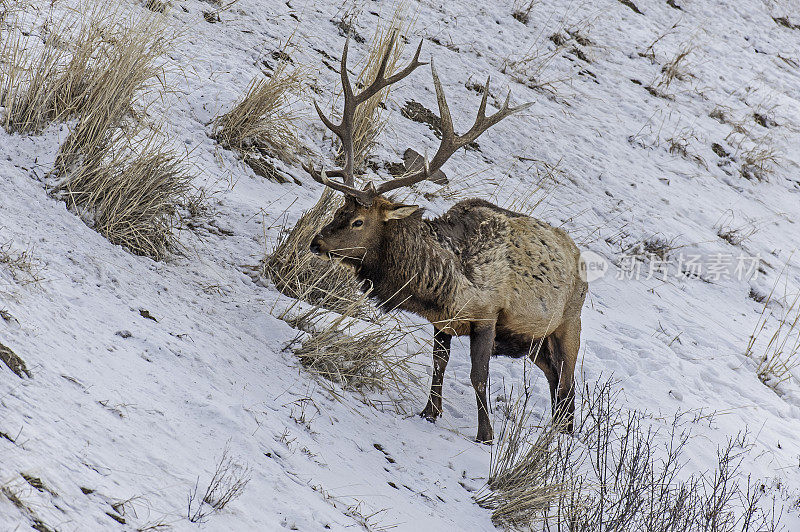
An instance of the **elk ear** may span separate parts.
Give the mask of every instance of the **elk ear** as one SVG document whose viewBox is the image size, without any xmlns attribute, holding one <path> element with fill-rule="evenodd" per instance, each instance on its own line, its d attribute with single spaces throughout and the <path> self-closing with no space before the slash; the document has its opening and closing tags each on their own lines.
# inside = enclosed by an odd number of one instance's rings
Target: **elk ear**
<svg viewBox="0 0 800 532">
<path fill-rule="evenodd" d="M 415 205 L 392 204 L 383 211 L 383 217 L 384 221 L 406 218 L 419 210 L 419 206 Z"/>
</svg>

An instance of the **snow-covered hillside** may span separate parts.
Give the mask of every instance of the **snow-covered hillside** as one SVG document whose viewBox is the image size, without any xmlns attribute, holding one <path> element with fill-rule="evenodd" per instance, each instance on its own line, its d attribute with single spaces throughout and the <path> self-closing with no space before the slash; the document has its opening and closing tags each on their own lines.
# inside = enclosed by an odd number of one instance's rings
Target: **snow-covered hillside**
<svg viewBox="0 0 800 532">
<path fill-rule="evenodd" d="M 0 260 L 0 342 L 25 360 L 32 378 L 19 378 L 0 363 L 0 487 L 0 530 L 26 530 L 38 521 L 60 531 L 170 528 L 176 530 L 335 530 L 394 527 L 398 530 L 492 530 L 491 514 L 471 499 L 486 480 L 491 448 L 475 443 L 476 407 L 469 376 L 468 340 L 455 341 L 444 384 L 444 417 L 436 423 L 363 404 L 354 393 L 331 397 L 285 348 L 298 332 L 273 314 L 288 300 L 254 273 L 287 219 L 291 225 L 323 191 L 299 166 L 286 169 L 304 184 L 279 184 L 259 176 L 210 137 L 212 119 L 231 108 L 255 76 L 276 64 L 275 54 L 290 40 L 292 61 L 306 66 L 325 106 L 337 93 L 337 62 L 345 40 L 336 21 L 356 10 L 355 29 L 366 41 L 351 41 L 351 65 L 364 56 L 376 25 L 395 11 L 391 1 L 357 1 L 352 6 L 316 0 L 241 0 L 229 2 L 174 0 L 164 16 L 178 37 L 166 53 L 165 90 L 148 106 L 148 115 L 178 150 L 187 151 L 199 185 L 210 191 L 213 215 L 197 229 L 180 231 L 185 251 L 160 262 L 133 255 L 102 237 L 45 190 L 45 178 L 72 123 L 55 123 L 40 134 L 0 134 L 0 244 L 9 254 L 31 253 L 40 281 L 27 282 Z M 715 468 L 717 447 L 746 428 L 752 443 L 739 475 L 762 479 L 767 505 L 775 504 L 785 530 L 800 530 L 800 367 L 780 385 L 766 386 L 757 375 L 758 359 L 778 321 L 770 318 L 750 357 L 745 354 L 766 297 L 780 279 L 770 307 L 775 314 L 800 290 L 800 230 L 800 18 L 795 0 L 538 0 L 525 24 L 512 16 L 512 0 L 497 1 L 408 2 L 414 25 L 403 59 L 410 59 L 416 38 L 424 38 L 422 59 L 434 58 L 458 129 L 469 128 L 480 99 L 473 87 L 491 76 L 490 104 L 498 106 L 510 88 L 512 103 L 536 102 L 531 108 L 498 124 L 478 139 L 479 150 L 460 151 L 443 167 L 451 181 L 445 195 L 426 182 L 407 197 L 436 216 L 451 206 L 455 197 L 481 197 L 518 209 L 544 196 L 534 215 L 571 233 L 581 248 L 608 262 L 606 276 L 592 282 L 584 313 L 579 385 L 613 377 L 623 408 L 645 410 L 666 427 L 677 411 L 697 414 L 684 456 L 687 473 Z M 391 90 L 388 124 L 374 158 L 378 165 L 400 161 L 405 148 L 433 152 L 439 142 L 429 128 L 400 114 L 408 100 L 437 109 L 430 70 L 423 66 Z M 200 524 L 187 520 L 188 493 L 207 485 L 224 453 L 251 478 L 238 498 Z M 307 118 L 300 136 L 317 164 L 333 162 L 331 142 L 308 97 L 296 104 Z M 85 1 L 23 1 L 25 31 L 35 35 Z M 524 381 L 523 361 L 499 358 L 491 361 L 491 401 Z M 410 414 L 424 407 L 431 355 L 418 354 L 422 384 L 403 405 Z M 546 380 L 533 368 L 534 414 L 548 420 L 550 407 Z M 140 1 L 114 0 L 127 5 L 127 16 L 153 15 Z M 528 196 L 543 174 L 549 174 L 542 190 Z"/>
</svg>

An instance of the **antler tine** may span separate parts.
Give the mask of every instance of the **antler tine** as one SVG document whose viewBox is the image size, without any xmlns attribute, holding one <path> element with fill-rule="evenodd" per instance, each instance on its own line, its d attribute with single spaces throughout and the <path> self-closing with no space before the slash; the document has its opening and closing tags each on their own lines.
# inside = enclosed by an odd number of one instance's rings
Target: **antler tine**
<svg viewBox="0 0 800 532">
<path fill-rule="evenodd" d="M 406 77 L 418 67 L 427 64 L 426 62 L 420 62 L 419 58 L 422 48 L 423 40 L 421 39 L 414 56 L 409 64 L 403 69 L 388 77 L 385 77 L 385 72 L 392 52 L 399 34 L 397 30 L 394 30 L 390 43 L 381 59 L 380 66 L 374 81 L 355 97 L 356 105 L 363 103 L 386 87 L 395 83 Z"/>
<path fill-rule="evenodd" d="M 442 131 L 442 142 L 448 141 L 452 141 L 454 136 L 454 129 L 452 119 L 446 99 L 446 97 L 442 87 L 432 59 L 431 60 L 431 69 L 437 101 L 440 113 L 440 127 Z"/>
<path fill-rule="evenodd" d="M 340 128 L 330 120 L 323 112 L 320 108 L 315 100 L 313 100 L 314 107 L 318 115 L 326 127 L 338 135 L 337 130 Z"/>
<path fill-rule="evenodd" d="M 485 118 L 485 112 L 489 91 L 490 80 L 490 76 L 487 76 L 487 80 L 484 86 L 483 90 L 482 99 L 478 111 L 476 120 L 479 120 Z M 508 97 L 506 101 L 506 107 L 508 103 Z M 509 94 L 510 97 L 510 91 Z"/>
<path fill-rule="evenodd" d="M 351 97 L 353 93 L 347 69 L 347 60 L 350 38 L 350 31 L 347 34 L 340 64 L 340 74 L 346 101 L 349 95 Z"/>
<path fill-rule="evenodd" d="M 313 167 L 303 164 L 304 170 L 310 174 L 314 180 L 328 187 L 352 197 L 361 204 L 367 207 L 371 205 L 377 193 L 371 182 L 364 190 L 360 190 L 354 187 L 335 181 L 330 180 L 327 176 L 325 169 L 318 173 Z M 333 170 L 330 175 L 338 175 L 343 177 L 343 170 Z"/>
</svg>

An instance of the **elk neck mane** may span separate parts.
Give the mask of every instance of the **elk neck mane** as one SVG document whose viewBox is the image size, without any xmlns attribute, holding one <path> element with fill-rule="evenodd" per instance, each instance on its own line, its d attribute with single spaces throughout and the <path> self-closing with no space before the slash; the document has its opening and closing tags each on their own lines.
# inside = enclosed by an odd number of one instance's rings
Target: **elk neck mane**
<svg viewBox="0 0 800 532">
<path fill-rule="evenodd" d="M 403 219 L 388 221 L 384 237 L 377 247 L 366 254 L 357 272 L 359 278 L 371 283 L 370 297 L 380 302 L 381 306 L 388 310 L 399 308 L 424 315 L 434 313 L 447 315 L 451 313 L 460 274 L 456 256 L 437 230 L 437 220 L 423 220 L 421 211 Z"/>
</svg>

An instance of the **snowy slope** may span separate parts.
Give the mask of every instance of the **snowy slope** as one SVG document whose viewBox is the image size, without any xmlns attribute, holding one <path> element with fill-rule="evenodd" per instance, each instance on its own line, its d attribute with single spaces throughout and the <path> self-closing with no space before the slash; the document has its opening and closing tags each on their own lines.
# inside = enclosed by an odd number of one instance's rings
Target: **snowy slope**
<svg viewBox="0 0 800 532">
<path fill-rule="evenodd" d="M 161 263 L 137 257 L 111 244 L 46 193 L 41 177 L 49 171 L 69 127 L 57 123 L 38 136 L 0 135 L 0 240 L 34 252 L 42 267 L 43 282 L 21 285 L 0 264 L 0 306 L 15 319 L 0 322 L 0 341 L 25 359 L 34 378 L 21 380 L 0 365 L 0 433 L 0 485 L 12 487 L 46 525 L 61 530 L 131 530 L 164 522 L 179 530 L 357 530 L 359 513 L 377 528 L 396 525 L 398 530 L 492 530 L 489 512 L 474 504 L 470 490 L 484 483 L 491 450 L 473 442 L 477 422 L 465 341 L 455 343 L 445 382 L 445 417 L 436 424 L 363 405 L 354 395 L 333 401 L 283 348 L 297 333 L 269 311 L 285 299 L 252 273 L 276 238 L 284 212 L 293 221 L 318 198 L 321 188 L 295 167 L 303 186 L 277 184 L 259 177 L 209 138 L 210 120 L 230 107 L 288 38 L 297 46 L 294 59 L 313 68 L 317 85 L 332 98 L 338 75 L 324 66 L 320 49 L 337 58 L 345 41 L 334 24 L 344 9 L 324 2 L 239 0 L 210 24 L 201 14 L 214 6 L 198 0 L 178 0 L 166 15 L 181 37 L 169 54 L 168 92 L 149 109 L 175 144 L 189 150 L 200 184 L 215 191 L 213 226 L 180 234 L 188 252 Z M 567 229 L 581 245 L 611 263 L 607 276 L 594 282 L 584 312 L 581 370 L 587 383 L 614 374 L 625 404 L 666 418 L 679 411 L 719 412 L 712 423 L 696 426 L 686 455 L 690 472 L 712 468 L 716 446 L 746 427 L 755 446 L 742 471 L 783 487 L 772 492 L 788 530 L 800 530 L 800 431 L 800 373 L 775 391 L 758 381 L 755 361 L 743 354 L 762 307 L 748 293 L 768 293 L 784 266 L 788 293 L 800 289 L 797 249 L 800 239 L 800 32 L 772 19 L 792 15 L 790 2 L 678 0 L 679 10 L 660 0 L 638 0 L 642 15 L 616 0 L 580 4 L 567 0 L 543 0 L 535 5 L 527 26 L 511 17 L 512 4 L 464 1 L 411 3 L 424 55 L 434 57 L 458 127 L 468 127 L 480 97 L 465 86 L 492 76 L 491 102 L 498 103 L 510 87 L 513 102 L 536 101 L 529 111 L 501 122 L 478 140 L 480 151 L 458 152 L 445 167 L 453 188 L 509 205 L 534 182 L 533 159 L 557 166 L 556 180 L 535 215 Z M 411 98 L 435 110 L 430 72 L 423 67 L 393 90 L 378 161 L 395 162 L 406 148 L 435 150 L 437 140 L 427 127 L 401 117 L 400 108 Z M 241 497 L 200 525 L 187 521 L 187 495 L 197 481 L 207 484 L 224 450 L 250 469 L 251 480 Z M 763 272 L 754 278 L 695 279 L 678 273 L 679 254 L 760 256 Z M 618 279 L 626 248 L 657 237 L 675 246 L 665 278 Z M 539 79 L 556 82 L 552 92 L 519 83 L 531 73 L 509 63 L 529 50 L 555 46 L 547 37 L 570 29 L 589 39 L 556 53 Z M 781 157 L 766 181 L 747 180 L 738 173 L 746 150 L 770 145 Z M 493 359 L 491 398 L 524 378 L 521 360 Z M 303 139 L 327 163 L 331 156 L 329 137 L 303 101 L 308 120 Z M 656 95 L 645 89 L 663 80 L 662 68 L 687 45 L 693 47 L 682 76 Z M 31 519 L 0 495 L 0 530 L 26 530 Z M 79 2 L 30 2 L 31 29 Z M 367 38 L 391 3 L 365 2 L 356 29 Z M 751 224 L 760 230 L 737 247 L 716 236 L 720 222 L 736 227 Z M 550 404 L 543 378 L 535 374 L 536 413 L 545 416 Z M 453 201 L 420 196 L 413 198 L 435 215 L 447 209 Z M 738 147 L 731 122 L 741 120 L 751 135 Z M 20 473 L 40 478 L 52 493 L 28 486 Z M 406 410 L 421 410 L 427 390 L 420 389 Z M 653 58 L 639 54 L 677 22 L 678 26 L 652 46 Z M 711 150 L 714 142 L 735 156 L 728 162 Z M 351 57 L 363 57 L 367 45 L 352 42 Z M 732 118 L 725 123 L 709 116 L 717 108 Z M 107 514 L 124 513 L 124 526 Z M 768 115 L 765 128 L 752 113 Z"/>
</svg>

